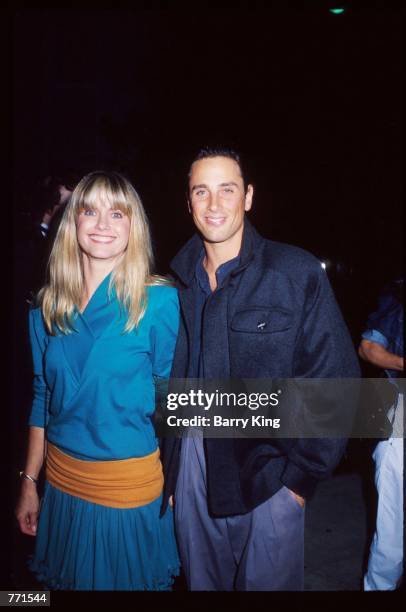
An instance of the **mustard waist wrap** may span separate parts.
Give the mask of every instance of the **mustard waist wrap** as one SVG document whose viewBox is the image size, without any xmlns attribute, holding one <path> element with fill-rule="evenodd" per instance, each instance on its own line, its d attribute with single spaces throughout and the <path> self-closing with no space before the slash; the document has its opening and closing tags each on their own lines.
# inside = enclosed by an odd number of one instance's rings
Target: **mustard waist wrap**
<svg viewBox="0 0 406 612">
<path fill-rule="evenodd" d="M 121 460 L 101 461 L 89 461 L 77 459 L 64 453 L 55 446 L 48 442 L 47 449 L 46 478 L 51 485 L 65 493 L 100 505 L 117 508 L 131 508 L 149 504 L 160 496 L 163 488 L 163 475 L 159 449 L 144 457 Z"/>
</svg>

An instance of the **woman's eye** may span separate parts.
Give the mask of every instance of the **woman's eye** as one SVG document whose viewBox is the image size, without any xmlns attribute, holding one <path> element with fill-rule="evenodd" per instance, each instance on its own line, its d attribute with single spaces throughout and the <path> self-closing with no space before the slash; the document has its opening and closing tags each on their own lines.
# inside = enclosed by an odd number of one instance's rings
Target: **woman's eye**
<svg viewBox="0 0 406 612">
<path fill-rule="evenodd" d="M 122 218 L 123 216 L 123 214 L 119 211 L 113 211 L 112 213 L 112 217 L 118 219 Z"/>
<path fill-rule="evenodd" d="M 84 215 L 87 216 L 94 216 L 96 213 L 96 211 L 92 209 L 85 209 L 83 212 Z"/>
</svg>

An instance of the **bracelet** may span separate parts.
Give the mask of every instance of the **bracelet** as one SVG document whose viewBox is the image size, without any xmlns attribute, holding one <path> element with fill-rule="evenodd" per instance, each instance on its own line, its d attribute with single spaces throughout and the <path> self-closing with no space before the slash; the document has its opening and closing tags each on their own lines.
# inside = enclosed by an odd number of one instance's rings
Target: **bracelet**
<svg viewBox="0 0 406 612">
<path fill-rule="evenodd" d="M 35 484 L 39 483 L 38 482 L 38 480 L 27 474 L 23 471 L 21 471 L 19 472 L 20 478 L 24 478 L 29 480 Z"/>
</svg>

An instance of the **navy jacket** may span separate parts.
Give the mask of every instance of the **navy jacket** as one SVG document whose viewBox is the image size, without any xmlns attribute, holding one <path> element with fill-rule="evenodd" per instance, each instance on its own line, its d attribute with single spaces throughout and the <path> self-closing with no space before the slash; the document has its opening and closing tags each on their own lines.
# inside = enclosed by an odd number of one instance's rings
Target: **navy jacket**
<svg viewBox="0 0 406 612">
<path fill-rule="evenodd" d="M 204 312 L 202 354 L 206 378 L 287 378 L 302 377 L 321 378 L 360 377 L 359 364 L 347 329 L 337 305 L 325 272 L 316 258 L 302 249 L 262 238 L 246 219 L 240 256 L 240 264 L 209 297 Z M 273 495 L 283 484 L 303 497 L 311 496 L 318 481 L 328 477 L 337 465 L 345 449 L 346 439 L 275 439 L 205 439 L 209 510 L 215 517 L 246 513 Z M 202 248 L 202 239 L 196 233 L 171 262 L 179 293 L 181 309 L 181 319 L 171 376 L 177 378 L 187 378 L 192 336 L 195 292 L 194 285 L 195 266 Z M 168 437 L 162 441 L 161 453 L 165 478 L 162 512 L 166 509 L 167 499 L 174 493 L 178 471 L 181 439 Z"/>
</svg>

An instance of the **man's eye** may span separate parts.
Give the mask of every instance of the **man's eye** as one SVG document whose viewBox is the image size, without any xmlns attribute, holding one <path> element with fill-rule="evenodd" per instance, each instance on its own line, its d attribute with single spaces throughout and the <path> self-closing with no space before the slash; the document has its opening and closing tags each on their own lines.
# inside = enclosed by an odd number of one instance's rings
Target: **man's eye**
<svg viewBox="0 0 406 612">
<path fill-rule="evenodd" d="M 223 189 L 224 192 L 230 194 L 230 193 L 234 193 L 234 189 L 230 187 L 227 187 Z"/>
<path fill-rule="evenodd" d="M 206 194 L 206 190 L 200 189 L 202 190 L 198 190 L 195 192 L 198 197 L 201 197 L 205 195 Z"/>
</svg>

